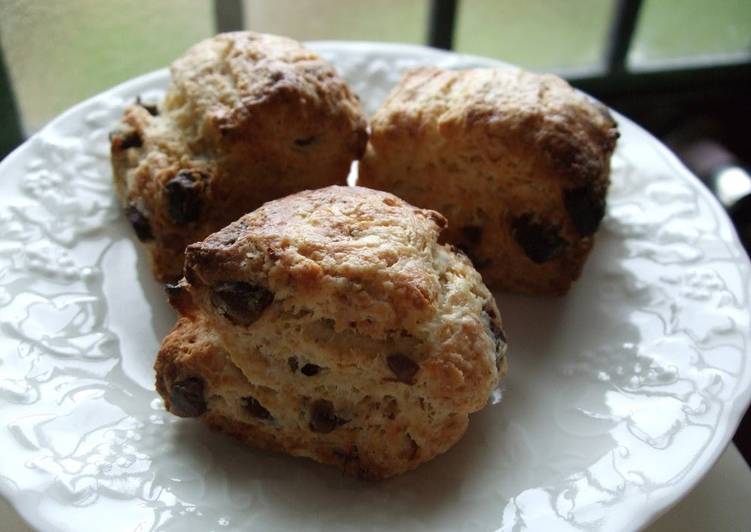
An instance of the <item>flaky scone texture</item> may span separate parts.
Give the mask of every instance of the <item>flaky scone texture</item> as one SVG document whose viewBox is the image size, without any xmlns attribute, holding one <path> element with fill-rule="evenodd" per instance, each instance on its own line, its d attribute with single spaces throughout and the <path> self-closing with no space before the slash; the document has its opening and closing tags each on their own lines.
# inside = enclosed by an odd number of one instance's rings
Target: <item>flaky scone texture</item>
<svg viewBox="0 0 751 532">
<path fill-rule="evenodd" d="M 506 371 L 506 342 L 495 301 L 468 258 L 436 240 L 446 221 L 438 213 L 414 207 L 390 194 L 360 187 L 332 187 L 300 193 L 269 203 L 186 250 L 185 279 L 171 290 L 171 301 L 184 318 L 162 346 L 157 365 L 159 388 L 171 412 L 186 415 L 172 404 L 184 402 L 184 382 L 206 382 L 200 395 L 208 404 L 202 415 L 208 422 L 261 447 L 276 449 L 339 466 L 345 471 L 368 478 L 384 478 L 409 470 L 450 448 L 466 430 L 469 414 L 482 408 Z M 224 350 L 224 359 L 244 377 L 239 392 L 211 384 L 201 367 L 178 364 L 183 369 L 164 376 L 176 350 L 216 351 L 210 344 Z M 187 329 L 212 342 L 193 344 L 177 338 Z"/>
<path fill-rule="evenodd" d="M 366 121 L 356 97 L 328 63 L 292 39 L 250 32 L 221 34 L 194 46 L 171 66 L 171 81 L 164 100 L 159 105 L 138 103 L 127 108 L 117 130 L 111 135 L 111 155 L 116 192 L 137 235 L 149 248 L 155 276 L 162 281 L 175 281 L 181 277 L 184 248 L 266 202 L 303 189 L 345 183 L 352 161 L 360 158 L 367 142 Z"/>
<path fill-rule="evenodd" d="M 444 238 L 467 252 L 490 288 L 536 294 L 563 294 L 577 277 L 593 244 L 594 235 L 605 212 L 605 201 L 609 183 L 610 159 L 619 133 L 606 108 L 571 88 L 565 81 L 553 75 L 538 75 L 514 68 L 476 69 L 452 72 L 436 68 L 422 68 L 408 71 L 371 121 L 371 138 L 359 169 L 358 185 L 390 191 L 417 206 L 437 210 L 447 217 L 449 225 Z"/>
</svg>

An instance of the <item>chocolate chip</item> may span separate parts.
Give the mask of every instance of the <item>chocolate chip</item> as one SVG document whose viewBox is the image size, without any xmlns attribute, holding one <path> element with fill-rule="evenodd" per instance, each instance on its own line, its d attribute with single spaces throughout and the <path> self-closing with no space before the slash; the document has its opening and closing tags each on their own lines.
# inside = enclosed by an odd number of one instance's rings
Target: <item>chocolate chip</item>
<svg viewBox="0 0 751 532">
<path fill-rule="evenodd" d="M 290 368 L 291 372 L 296 372 L 298 368 L 298 361 L 296 357 L 289 357 L 287 360 L 288 365 Z"/>
<path fill-rule="evenodd" d="M 387 419 L 394 420 L 399 412 L 399 407 L 398 403 L 394 397 L 390 396 L 385 396 L 383 400 L 383 414 Z"/>
<path fill-rule="evenodd" d="M 311 135 L 311 136 L 300 138 L 294 140 L 294 144 L 299 147 L 305 147 L 311 145 L 316 139 L 315 135 Z"/>
<path fill-rule="evenodd" d="M 273 83 L 275 83 L 281 81 L 285 77 L 283 72 L 281 71 L 275 71 L 270 74 L 270 78 Z"/>
<path fill-rule="evenodd" d="M 487 304 L 482 310 L 489 316 L 489 327 L 494 337 L 504 343 L 508 343 L 504 332 L 502 328 L 499 324 L 499 320 L 496 312 Z"/>
<path fill-rule="evenodd" d="M 171 301 L 173 298 L 180 297 L 183 291 L 183 287 L 176 283 L 177 284 L 165 283 L 164 287 L 168 297 Z"/>
<path fill-rule="evenodd" d="M 126 218 L 133 228 L 138 239 L 143 242 L 153 240 L 153 234 L 148 217 L 139 208 L 132 204 L 126 208 L 125 213 Z"/>
<path fill-rule="evenodd" d="M 171 400 L 171 406 L 170 411 L 176 415 L 182 417 L 197 417 L 206 412 L 207 407 L 204 395 L 204 382 L 201 378 L 195 377 L 191 377 L 174 383 L 172 386 L 170 398 Z"/>
<path fill-rule="evenodd" d="M 437 226 L 441 230 L 445 229 L 448 225 L 448 220 L 441 214 L 435 211 L 426 211 L 429 217 Z"/>
<path fill-rule="evenodd" d="M 585 186 L 564 190 L 564 205 L 577 231 L 583 236 L 589 236 L 596 232 L 605 213 L 605 198 L 597 196 L 591 187 Z"/>
<path fill-rule="evenodd" d="M 565 246 L 565 240 L 561 238 L 558 226 L 536 219 L 533 215 L 526 213 L 514 219 L 511 225 L 512 237 L 521 247 L 529 259 L 539 264 L 549 261 L 561 254 Z"/>
<path fill-rule="evenodd" d="M 111 148 L 114 152 L 136 147 L 141 147 L 143 143 L 142 139 L 138 131 L 132 128 L 120 129 L 110 133 L 109 137 L 111 144 Z"/>
<path fill-rule="evenodd" d="M 507 342 L 506 336 L 500 324 L 500 320 L 494 309 L 488 305 L 483 306 L 483 312 L 487 313 L 489 324 L 489 329 L 494 339 L 495 359 L 496 367 L 500 372 L 504 350 L 502 349 Z"/>
<path fill-rule="evenodd" d="M 157 105 L 155 104 L 144 103 L 139 96 L 136 99 L 136 104 L 140 106 L 146 110 L 152 116 L 158 116 L 159 113 Z"/>
<path fill-rule="evenodd" d="M 471 225 L 469 226 L 465 226 L 460 228 L 463 236 L 467 243 L 471 244 L 473 247 L 479 244 L 482 238 L 483 230 L 480 226 Z"/>
<path fill-rule="evenodd" d="M 319 365 L 309 363 L 304 365 L 301 369 L 301 373 L 302 373 L 307 376 L 313 376 L 319 373 L 320 369 L 321 369 Z"/>
<path fill-rule="evenodd" d="M 332 432 L 338 426 L 348 422 L 339 418 L 335 415 L 333 405 L 330 401 L 319 399 L 312 404 L 310 412 L 310 416 L 309 427 L 311 431 L 321 433 L 327 433 Z"/>
<path fill-rule="evenodd" d="M 184 265 L 184 276 L 188 284 L 196 286 L 201 284 L 201 280 L 195 271 L 195 269 L 189 264 Z"/>
<path fill-rule="evenodd" d="M 203 182 L 206 177 L 203 173 L 196 171 L 183 170 L 167 182 L 165 186 L 168 213 L 173 222 L 179 225 L 182 225 L 197 221 L 200 217 L 201 205 L 202 201 L 201 194 L 203 187 Z"/>
<path fill-rule="evenodd" d="M 406 435 L 408 448 L 405 454 L 408 460 L 413 460 L 417 457 L 419 450 L 419 446 L 411 436 L 408 432 Z"/>
<path fill-rule="evenodd" d="M 242 398 L 243 408 L 252 416 L 256 418 L 265 420 L 272 419 L 270 412 L 264 407 L 256 399 L 251 396 L 247 396 Z"/>
<path fill-rule="evenodd" d="M 397 353 L 389 356 L 387 359 L 388 366 L 400 382 L 408 384 L 414 384 L 414 378 L 419 369 L 419 365 L 405 355 Z"/>
<path fill-rule="evenodd" d="M 171 284 L 169 283 L 165 284 L 165 289 L 170 305 L 183 315 L 190 314 L 193 307 L 193 301 L 184 283 L 180 282 L 176 284 Z"/>
<path fill-rule="evenodd" d="M 507 338 L 505 334 L 504 330 L 491 320 L 491 331 L 496 338 L 499 342 L 507 343 Z"/>
<path fill-rule="evenodd" d="M 186 314 L 190 303 L 190 295 L 183 284 L 179 283 L 174 284 L 168 283 L 164 285 L 164 291 L 167 292 L 167 300 L 172 307 L 178 310 L 182 314 Z"/>
<path fill-rule="evenodd" d="M 266 308 L 272 303 L 274 297 L 272 293 L 263 287 L 243 282 L 222 282 L 213 287 L 211 295 L 212 304 L 216 307 L 218 312 L 234 324 L 241 325 L 250 325 L 258 319 Z"/>
</svg>

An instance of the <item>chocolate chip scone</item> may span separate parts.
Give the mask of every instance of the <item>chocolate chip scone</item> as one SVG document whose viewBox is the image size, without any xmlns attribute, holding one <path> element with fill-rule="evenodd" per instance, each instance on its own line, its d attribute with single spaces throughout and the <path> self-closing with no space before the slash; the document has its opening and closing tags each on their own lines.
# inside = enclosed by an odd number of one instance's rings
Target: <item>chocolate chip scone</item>
<svg viewBox="0 0 751 532">
<path fill-rule="evenodd" d="M 222 34 L 194 46 L 171 66 L 171 81 L 164 100 L 158 105 L 138 103 L 127 108 L 118 129 L 111 135 L 111 157 L 117 193 L 138 238 L 149 247 L 155 276 L 163 282 L 180 279 L 186 246 L 203 238 L 267 201 L 304 189 L 345 183 L 352 161 L 361 157 L 367 141 L 366 122 L 357 98 L 329 64 L 291 39 L 248 32 Z"/>
<path fill-rule="evenodd" d="M 506 342 L 495 301 L 465 255 L 436 241 L 446 220 L 436 212 L 416 208 L 390 194 L 357 187 L 329 187 L 273 201 L 186 250 L 185 278 L 170 290 L 170 300 L 183 317 L 163 344 L 157 359 L 157 386 L 169 410 L 180 416 L 199 416 L 207 423 L 239 437 L 254 446 L 278 450 L 333 465 L 363 478 L 381 479 L 407 471 L 449 449 L 466 431 L 469 414 L 482 408 L 506 371 Z"/>
<path fill-rule="evenodd" d="M 609 183 L 610 158 L 619 133 L 606 108 L 577 92 L 559 77 L 534 74 L 517 69 L 479 69 L 460 71 L 423 68 L 407 72 L 371 122 L 371 139 L 359 169 L 358 184 L 389 191 L 418 206 L 438 210 L 450 220 L 445 239 L 466 251 L 490 288 L 537 294 L 563 294 L 580 274 L 605 210 L 605 198 Z"/>
</svg>

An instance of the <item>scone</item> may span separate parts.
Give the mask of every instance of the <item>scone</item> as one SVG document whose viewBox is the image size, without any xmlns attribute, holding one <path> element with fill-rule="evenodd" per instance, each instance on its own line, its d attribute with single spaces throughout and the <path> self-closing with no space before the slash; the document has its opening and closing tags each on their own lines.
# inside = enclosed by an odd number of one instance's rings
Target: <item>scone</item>
<svg viewBox="0 0 751 532">
<path fill-rule="evenodd" d="M 202 239 L 267 201 L 304 189 L 345 183 L 352 161 L 360 158 L 367 142 L 366 122 L 357 98 L 329 64 L 291 39 L 248 32 L 222 34 L 194 46 L 171 66 L 171 82 L 163 102 L 156 106 L 139 102 L 127 108 L 118 129 L 111 134 L 111 157 L 117 193 L 138 238 L 148 246 L 155 276 L 164 283 L 181 278 L 185 246 Z"/>
<path fill-rule="evenodd" d="M 358 185 L 390 191 L 415 205 L 440 211 L 450 222 L 444 238 L 467 252 L 491 289 L 537 294 L 563 294 L 580 274 L 604 212 L 611 157 L 619 133 L 606 108 L 577 92 L 558 76 L 539 75 L 512 68 L 445 71 L 434 67 L 409 70 L 371 121 L 371 140 L 359 168 Z"/>
<path fill-rule="evenodd" d="M 407 471 L 449 449 L 466 431 L 469 414 L 482 408 L 506 371 L 506 342 L 495 301 L 466 257 L 436 240 L 446 221 L 436 212 L 416 208 L 388 193 L 356 187 L 329 187 L 274 200 L 186 250 L 185 279 L 169 289 L 171 302 L 183 317 L 162 345 L 156 365 L 157 386 L 169 410 L 180 416 L 195 416 L 256 446 L 308 457 L 365 478 L 380 479 Z"/>
</svg>

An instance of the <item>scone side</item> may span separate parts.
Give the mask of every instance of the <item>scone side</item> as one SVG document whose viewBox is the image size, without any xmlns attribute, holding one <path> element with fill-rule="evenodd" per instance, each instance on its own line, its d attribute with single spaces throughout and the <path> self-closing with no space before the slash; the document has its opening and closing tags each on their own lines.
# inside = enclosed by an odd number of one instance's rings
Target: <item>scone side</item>
<svg viewBox="0 0 751 532">
<path fill-rule="evenodd" d="M 483 407 L 506 367 L 506 342 L 495 301 L 466 257 L 436 242 L 438 230 L 445 222 L 435 213 L 413 208 L 392 195 L 365 189 L 331 187 L 322 191 L 309 191 L 275 202 L 279 208 L 262 208 L 188 249 L 185 280 L 171 292 L 171 302 L 183 315 L 207 320 L 207 326 L 217 334 L 231 364 L 237 367 L 245 387 L 285 428 L 283 440 L 273 438 L 260 428 L 249 429 L 237 407 L 240 400 L 225 386 L 220 402 L 209 400 L 212 423 L 256 445 L 336 464 L 370 478 L 380 478 L 409 469 L 451 447 L 466 429 L 468 414 Z M 310 307 L 320 293 L 333 300 L 337 284 L 353 280 L 351 266 L 339 271 L 340 263 L 327 263 L 325 254 L 285 255 L 281 241 L 289 248 L 319 240 L 320 248 L 337 256 L 345 234 L 359 247 L 358 234 L 367 245 L 358 253 L 348 250 L 345 255 L 378 270 L 388 269 L 380 260 L 382 250 L 373 249 L 370 230 L 387 231 L 406 220 L 408 225 L 397 230 L 399 234 L 408 234 L 411 252 L 388 260 L 397 275 L 388 288 L 398 295 L 398 280 L 430 278 L 436 284 L 434 295 L 419 306 L 418 320 L 388 332 L 377 322 L 360 326 L 354 321 L 330 319 L 327 309 Z M 366 295 L 339 302 L 353 318 L 364 308 L 379 309 L 388 299 L 377 304 Z M 296 234 L 295 211 L 306 208 L 326 212 L 325 218 L 305 218 L 300 222 L 306 229 Z M 249 317 L 239 311 L 232 298 L 247 297 L 260 307 Z M 328 408 L 322 434 L 311 434 L 321 400 Z M 286 418 L 276 397 L 285 397 L 287 404 L 298 401 L 297 417 Z M 347 211 L 342 224 L 336 212 Z M 404 277 L 399 260 L 412 277 Z M 402 242 L 381 236 L 384 242 Z M 397 209 L 387 216 L 381 210 Z M 360 217 L 369 222 L 359 227 Z"/>
<path fill-rule="evenodd" d="M 164 341 L 156 362 L 158 392 L 164 397 L 168 410 L 185 417 L 199 417 L 207 424 L 231 434 L 258 448 L 284 452 L 336 466 L 351 474 L 372 479 L 380 479 L 404 472 L 445 451 L 463 434 L 467 424 L 466 416 L 450 416 L 430 422 L 392 410 L 381 399 L 364 405 L 365 414 L 360 414 L 357 419 L 328 433 L 311 432 L 307 425 L 307 414 L 312 401 L 295 395 L 292 389 L 272 390 L 249 383 L 231 363 L 202 320 L 182 318 Z M 200 395 L 190 388 L 186 393 L 186 382 L 194 387 L 200 381 Z M 367 415 L 373 427 L 359 423 Z M 185 393 L 190 401 L 186 407 Z"/>
<path fill-rule="evenodd" d="M 454 420 L 441 431 L 441 435 L 434 439 L 435 447 L 430 449 L 422 447 L 419 455 L 410 455 L 410 450 L 406 448 L 402 455 L 388 456 L 384 459 L 384 451 L 393 450 L 394 446 L 379 433 L 367 434 L 360 439 L 363 443 L 359 445 L 348 443 L 336 446 L 326 442 L 312 446 L 293 440 L 281 440 L 251 424 L 239 422 L 218 412 L 210 411 L 201 419 L 210 427 L 228 434 L 253 447 L 265 450 L 285 453 L 300 458 L 308 458 L 320 463 L 333 466 L 350 475 L 366 480 L 384 480 L 411 471 L 423 463 L 443 454 L 461 438 L 466 430 L 468 423 L 466 418 Z M 381 440 L 377 444 L 373 440 Z"/>
<path fill-rule="evenodd" d="M 189 290 L 198 307 L 205 313 L 235 361 L 249 378 L 260 379 L 273 368 L 276 373 L 285 361 L 269 362 L 278 346 L 316 365 L 336 369 L 331 375 L 356 374 L 362 369 L 373 376 L 372 387 L 376 389 L 394 378 L 383 357 L 390 353 L 410 353 L 423 366 L 415 389 L 425 385 L 427 397 L 443 398 L 448 408 L 469 412 L 481 407 L 495 383 L 494 355 L 497 342 L 506 342 L 493 336 L 489 322 L 483 323 L 484 307 L 497 317 L 498 313 L 491 295 L 483 285 L 480 277 L 466 260 L 437 245 L 435 230 L 424 258 L 426 268 L 417 274 L 409 262 L 406 267 L 419 279 L 426 278 L 437 286 L 431 299 L 415 308 L 398 286 L 399 276 L 377 281 L 390 286 L 388 297 L 373 299 L 374 291 L 366 291 L 358 296 L 352 296 L 353 286 L 349 271 L 335 273 L 326 269 L 325 258 L 317 262 L 295 255 L 289 256 L 272 241 L 262 238 L 263 231 L 256 222 L 273 227 L 280 221 L 261 209 L 203 242 L 190 246 L 187 253 L 186 272 Z M 250 325 L 237 324 L 218 313 L 211 287 L 231 282 L 254 286 L 274 299 Z M 468 294 L 472 287 L 481 294 L 453 301 L 443 297 L 451 291 L 444 280 L 447 264 L 456 266 L 451 274 L 460 287 L 453 292 Z M 302 197 L 359 193 L 349 189 L 303 192 Z M 298 235 L 282 234 L 282 240 L 290 245 L 315 239 L 311 234 Z M 264 352 L 267 358 L 238 360 L 240 352 Z M 295 327 L 295 338 L 289 339 L 278 324 Z M 363 283 L 367 271 L 384 269 L 381 264 L 360 271 L 358 277 Z M 397 199 L 390 195 L 367 190 L 368 197 Z M 247 345 L 246 330 L 259 338 L 254 346 Z M 437 321 L 442 312 L 452 317 L 451 323 Z M 436 254 L 444 259 L 438 266 L 433 260 Z M 471 308 L 472 312 L 457 314 L 460 309 Z M 404 205 L 405 216 L 414 208 Z M 285 198 L 284 203 L 290 203 L 296 198 Z M 326 378 L 319 377 L 321 384 L 327 384 Z M 358 259 L 367 263 L 367 255 Z"/>
<path fill-rule="evenodd" d="M 468 78 L 481 77 L 484 83 L 513 74 L 486 71 L 450 72 L 437 69 L 422 69 L 407 73 L 371 121 L 371 140 L 361 163 L 358 184 L 388 190 L 421 207 L 432 208 L 446 215 L 450 222 L 445 239 L 467 250 L 490 287 L 533 293 L 563 293 L 579 273 L 592 244 L 591 226 L 600 220 L 586 213 L 576 215 L 578 227 L 569 214 L 572 204 L 603 210 L 609 175 L 609 159 L 618 133 L 606 110 L 572 91 L 565 83 L 550 76 L 523 78 L 519 83 L 538 85 L 545 96 L 535 108 L 533 95 L 529 108 L 504 108 L 502 99 L 497 107 L 480 92 L 473 93 L 480 81 Z M 544 225 L 543 242 L 549 249 L 538 250 L 544 261 L 529 260 L 514 238 L 513 222 L 520 217 L 527 232 Z M 516 250 L 521 259 L 510 265 L 514 253 L 504 256 L 502 265 L 488 263 L 501 259 L 498 250 Z M 414 95 L 416 86 L 422 90 L 416 104 Z M 519 210 L 524 204 L 534 210 L 530 213 Z M 500 210 L 497 203 L 505 201 L 505 206 Z M 557 254 L 548 260 L 545 253 Z M 503 185 L 502 194 L 495 189 Z"/>
<path fill-rule="evenodd" d="M 367 139 L 367 125 L 358 100 L 330 65 L 292 40 L 259 34 L 239 33 L 218 36 L 195 46 L 172 66 L 172 80 L 161 105 L 135 105 L 127 108 L 117 132 L 113 134 L 111 147 L 114 181 L 127 217 L 151 254 L 154 274 L 161 282 L 174 282 L 181 276 L 184 248 L 269 200 L 303 189 L 345 183 L 352 162 L 362 155 Z M 204 49 L 219 44 L 235 51 L 233 57 L 206 54 Z M 222 64 L 243 78 L 236 87 L 222 70 Z"/>
</svg>

